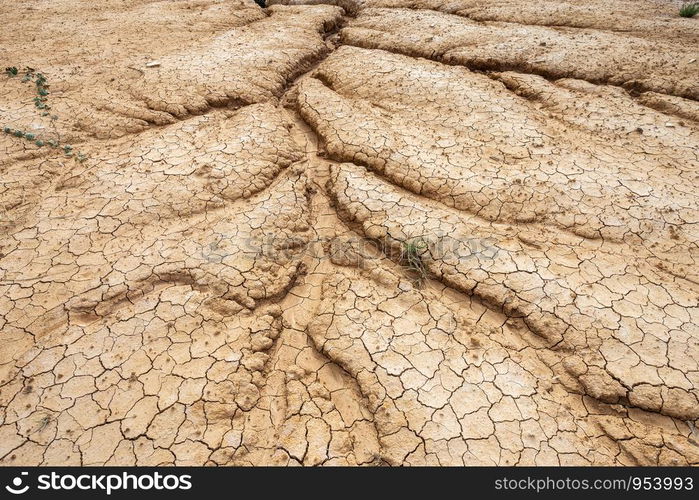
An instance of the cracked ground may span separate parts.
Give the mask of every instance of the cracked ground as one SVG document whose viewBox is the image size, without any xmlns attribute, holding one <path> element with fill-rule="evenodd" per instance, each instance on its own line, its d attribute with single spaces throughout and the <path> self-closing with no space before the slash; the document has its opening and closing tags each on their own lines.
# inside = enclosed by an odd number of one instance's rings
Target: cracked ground
<svg viewBox="0 0 699 500">
<path fill-rule="evenodd" d="M 0 61 L 19 72 L 0 76 L 0 155 L 0 464 L 15 465 L 699 465 L 699 61 L 699 20 L 680 18 L 675 0 L 493 0 L 287 0 L 263 9 L 251 0 L 30 1 L 1 4 Z M 37 101 L 36 73 L 45 75 L 47 95 Z"/>
</svg>

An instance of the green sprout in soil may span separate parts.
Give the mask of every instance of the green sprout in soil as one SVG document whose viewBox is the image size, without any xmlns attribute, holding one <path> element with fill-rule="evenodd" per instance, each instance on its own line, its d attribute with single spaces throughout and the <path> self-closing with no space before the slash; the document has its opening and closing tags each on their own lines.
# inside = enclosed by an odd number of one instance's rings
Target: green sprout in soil
<svg viewBox="0 0 699 500">
<path fill-rule="evenodd" d="M 33 100 L 37 108 L 43 110 L 51 109 L 47 102 L 47 97 L 49 93 L 48 88 L 49 86 L 46 77 L 41 73 L 36 72 L 33 68 L 26 67 L 25 70 L 25 75 L 22 79 L 23 82 L 32 81 L 34 82 L 36 88 L 37 96 Z"/>
<path fill-rule="evenodd" d="M 41 111 L 41 117 L 49 117 L 51 121 L 57 121 L 58 115 L 50 115 L 48 110 L 52 108 L 48 105 L 49 86 L 46 76 L 30 67 L 26 67 L 22 78 L 22 82 L 33 82 L 35 86 L 37 95 L 33 98 L 34 106 Z M 63 145 L 58 141 L 51 139 L 43 139 L 36 136 L 36 134 L 5 126 L 3 130 L 5 134 L 11 135 L 28 141 L 39 147 L 47 146 L 56 149 L 62 149 L 67 157 L 71 157 L 81 163 L 87 158 L 84 154 L 74 151 L 72 145 Z M 19 70 L 15 66 L 4 68 L 8 77 L 14 77 L 19 74 Z"/>
<path fill-rule="evenodd" d="M 42 432 L 49 425 L 51 421 L 51 417 L 49 415 L 45 415 L 40 419 L 37 430 L 38 432 Z"/>
<path fill-rule="evenodd" d="M 422 238 L 420 237 L 402 242 L 401 255 L 401 262 L 406 268 L 416 276 L 416 281 L 419 285 L 423 284 L 427 276 L 427 270 L 422 258 L 422 254 L 427 248 L 427 242 Z"/>
<path fill-rule="evenodd" d="M 62 145 L 57 141 L 50 139 L 46 141 L 38 138 L 35 134 L 21 130 L 7 127 L 2 128 L 4 133 L 15 137 L 24 139 L 34 144 L 39 147 L 47 146 L 56 149 L 63 149 L 65 156 L 73 158 L 80 163 L 84 162 L 87 157 L 83 154 L 78 152 L 74 152 L 72 145 Z"/>
<path fill-rule="evenodd" d="M 687 3 L 682 6 L 679 11 L 679 16 L 687 18 L 691 18 L 699 13 L 699 1 L 694 3 Z"/>
</svg>

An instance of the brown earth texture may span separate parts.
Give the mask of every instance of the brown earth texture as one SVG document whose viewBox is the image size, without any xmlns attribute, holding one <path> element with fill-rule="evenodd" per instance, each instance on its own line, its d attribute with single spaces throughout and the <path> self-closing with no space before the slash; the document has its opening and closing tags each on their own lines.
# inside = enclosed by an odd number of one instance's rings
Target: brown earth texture
<svg viewBox="0 0 699 500">
<path fill-rule="evenodd" d="M 29 0 L 0 3 L 0 116 L 0 459 L 1 465 L 698 465 L 699 452 L 699 18 L 681 18 L 674 0 L 288 0 L 261 9 L 253 0 Z"/>
</svg>

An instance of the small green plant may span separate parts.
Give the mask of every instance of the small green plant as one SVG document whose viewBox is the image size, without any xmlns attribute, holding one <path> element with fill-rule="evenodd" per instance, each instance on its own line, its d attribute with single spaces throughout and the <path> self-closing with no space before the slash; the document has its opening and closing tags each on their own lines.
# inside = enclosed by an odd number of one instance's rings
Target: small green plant
<svg viewBox="0 0 699 500">
<path fill-rule="evenodd" d="M 423 238 L 419 237 L 402 242 L 401 255 L 401 261 L 404 266 L 415 275 L 417 284 L 422 285 L 427 277 L 427 269 L 421 257 L 428 246 L 426 241 Z"/>
<path fill-rule="evenodd" d="M 41 73 L 36 72 L 33 68 L 26 67 L 25 70 L 25 75 L 22 80 L 23 82 L 32 81 L 34 82 L 36 89 L 37 95 L 33 100 L 37 109 L 46 110 L 50 109 L 50 107 L 47 103 L 47 97 L 49 93 L 48 89 L 49 87 L 46 77 Z"/>
<path fill-rule="evenodd" d="M 36 95 L 33 99 L 34 104 L 37 109 L 42 111 L 41 117 L 50 117 L 50 121 L 56 121 L 58 116 L 49 114 L 48 110 L 52 108 L 47 103 L 49 92 L 49 86 L 46 76 L 30 67 L 25 67 L 22 82 L 27 82 L 31 81 L 35 84 L 37 97 Z M 59 141 L 51 139 L 46 140 L 38 138 L 35 134 L 6 126 L 3 129 L 4 133 L 32 142 L 38 147 L 48 146 L 52 148 L 63 149 L 65 155 L 72 158 L 81 163 L 87 158 L 84 154 L 73 151 L 72 145 L 61 145 Z M 19 75 L 19 70 L 15 66 L 5 68 L 5 72 L 10 78 Z"/>
<path fill-rule="evenodd" d="M 88 158 L 84 154 L 73 151 L 73 146 L 69 145 L 62 145 L 57 141 L 50 139 L 45 141 L 37 138 L 35 134 L 18 129 L 14 129 L 7 126 L 3 128 L 3 133 L 32 142 L 39 147 L 48 146 L 55 149 L 63 149 L 65 155 L 73 158 L 80 163 L 84 162 Z"/>
<path fill-rule="evenodd" d="M 48 415 L 44 415 L 39 421 L 37 427 L 37 432 L 41 432 L 46 429 L 51 422 L 52 420 L 50 416 Z"/>
<path fill-rule="evenodd" d="M 50 107 L 47 103 L 47 97 L 49 94 L 49 85 L 45 76 L 41 73 L 36 72 L 34 68 L 26 67 L 21 82 L 27 82 L 31 81 L 35 84 L 37 96 L 34 99 L 35 106 L 39 109 L 44 110 L 50 109 Z M 6 67 L 5 72 L 10 77 L 18 76 L 19 72 L 17 67 L 14 66 L 10 67 Z"/>
<path fill-rule="evenodd" d="M 683 4 L 679 11 L 679 16 L 687 18 L 691 18 L 699 13 L 699 2 L 695 2 L 693 3 L 689 3 Z"/>
</svg>

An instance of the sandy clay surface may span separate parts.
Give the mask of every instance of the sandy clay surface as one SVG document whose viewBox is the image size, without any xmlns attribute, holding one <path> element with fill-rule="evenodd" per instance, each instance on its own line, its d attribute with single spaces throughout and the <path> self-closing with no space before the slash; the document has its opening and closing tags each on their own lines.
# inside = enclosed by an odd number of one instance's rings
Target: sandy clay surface
<svg viewBox="0 0 699 500">
<path fill-rule="evenodd" d="M 261 10 L 252 0 L 54 0 L 0 4 L 0 64 L 19 70 L 0 79 L 0 153 L 0 463 L 59 465 L 248 465 L 699 464 L 699 54 L 699 20 L 677 17 L 679 2 L 664 0 L 386 0 L 290 1 Z"/>
</svg>

